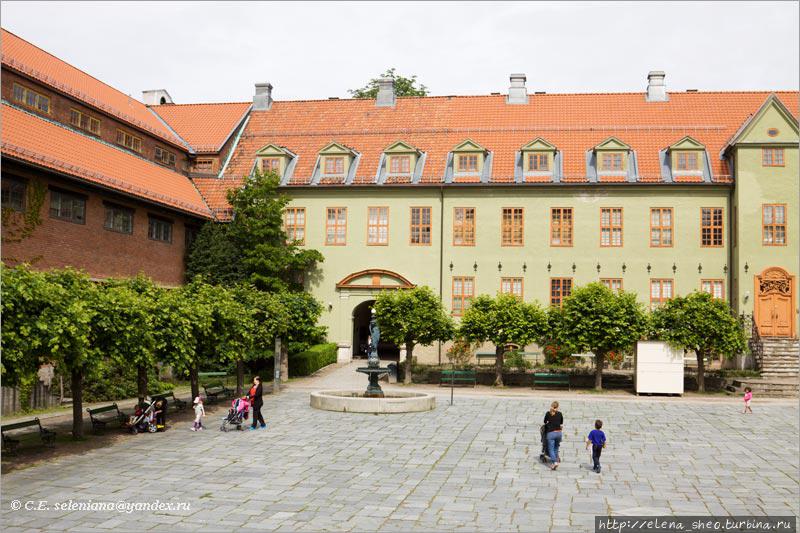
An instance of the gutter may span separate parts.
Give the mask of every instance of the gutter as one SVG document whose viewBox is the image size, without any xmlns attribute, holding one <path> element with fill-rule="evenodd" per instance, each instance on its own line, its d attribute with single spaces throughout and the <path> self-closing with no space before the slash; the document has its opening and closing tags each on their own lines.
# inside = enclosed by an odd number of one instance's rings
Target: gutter
<svg viewBox="0 0 800 533">
<path fill-rule="evenodd" d="M 444 212 L 443 207 L 444 189 L 443 184 L 440 184 L 440 222 L 439 226 L 440 230 L 439 264 L 439 297 L 441 302 L 443 295 L 443 226 Z M 440 366 L 442 363 L 442 342 L 438 341 L 438 362 Z"/>
</svg>

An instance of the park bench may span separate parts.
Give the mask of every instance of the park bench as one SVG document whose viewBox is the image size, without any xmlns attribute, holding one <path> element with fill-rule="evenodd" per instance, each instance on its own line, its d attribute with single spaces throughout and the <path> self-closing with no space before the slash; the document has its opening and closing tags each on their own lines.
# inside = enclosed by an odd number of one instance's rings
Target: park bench
<svg viewBox="0 0 800 533">
<path fill-rule="evenodd" d="M 478 364 L 480 365 L 483 360 L 487 360 L 492 362 L 496 362 L 496 352 L 476 352 L 475 356 Z"/>
<path fill-rule="evenodd" d="M 547 373 L 535 372 L 533 375 L 533 388 L 535 389 L 541 386 L 565 386 L 571 391 L 570 375 L 566 373 Z"/>
<path fill-rule="evenodd" d="M 209 402 L 214 402 L 218 400 L 220 396 L 227 399 L 233 397 L 233 390 L 226 387 L 220 379 L 219 381 L 213 381 L 203 385 L 206 396 Z"/>
<path fill-rule="evenodd" d="M 127 421 L 128 417 L 119 409 L 117 404 L 115 403 L 110 405 L 96 408 L 88 408 L 86 409 L 89 414 L 92 426 L 94 431 L 97 432 L 104 429 L 108 423 L 117 421 L 121 425 Z"/>
<path fill-rule="evenodd" d="M 461 384 L 465 385 L 471 383 L 473 387 L 476 385 L 476 372 L 473 370 L 442 370 L 441 375 L 440 386 L 445 385 L 452 385 Z"/>
<path fill-rule="evenodd" d="M 151 400 L 157 401 L 162 399 L 166 401 L 170 398 L 172 399 L 171 402 L 178 410 L 184 410 L 187 406 L 187 402 L 183 400 L 179 399 L 174 395 L 174 391 L 170 391 L 162 393 L 151 395 Z"/>
<path fill-rule="evenodd" d="M 8 433 L 36 427 L 39 431 L 39 435 L 43 443 L 47 446 L 51 447 L 55 445 L 56 432 L 42 427 L 39 419 L 35 418 L 32 420 L 3 425 L 0 429 L 0 434 L 2 434 L 2 451 L 13 455 L 20 444 L 20 437 L 16 438 L 10 437 Z M 34 434 L 29 432 L 28 434 Z"/>
</svg>

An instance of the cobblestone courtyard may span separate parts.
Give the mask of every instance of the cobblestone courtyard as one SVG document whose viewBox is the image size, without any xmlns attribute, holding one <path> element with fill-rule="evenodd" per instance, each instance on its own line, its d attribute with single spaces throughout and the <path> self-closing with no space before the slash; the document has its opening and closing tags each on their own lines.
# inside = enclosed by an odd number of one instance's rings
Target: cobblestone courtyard
<svg viewBox="0 0 800 533">
<path fill-rule="evenodd" d="M 324 412 L 309 408 L 308 391 L 296 389 L 265 398 L 266 431 L 220 433 L 217 417 L 207 417 L 208 430 L 196 434 L 177 426 L 162 434 L 133 436 L 114 446 L 9 473 L 2 478 L 3 530 L 231 530 L 236 529 L 392 531 L 418 530 L 499 531 L 592 531 L 596 514 L 798 514 L 798 409 L 795 401 L 754 404 L 755 415 L 740 415 L 740 400 L 619 399 L 553 393 L 552 399 L 560 399 L 566 422 L 561 467 L 556 473 L 539 464 L 539 424 L 551 397 L 496 397 L 457 393 L 454 407 L 442 389 L 435 412 L 384 416 Z M 11 510 L 13 501 L 82 502 L 149 502 L 157 499 L 163 502 L 189 502 L 189 510 L 153 512 Z M 603 454 L 603 474 L 593 474 L 583 441 L 595 418 L 603 418 L 610 445 Z"/>
</svg>

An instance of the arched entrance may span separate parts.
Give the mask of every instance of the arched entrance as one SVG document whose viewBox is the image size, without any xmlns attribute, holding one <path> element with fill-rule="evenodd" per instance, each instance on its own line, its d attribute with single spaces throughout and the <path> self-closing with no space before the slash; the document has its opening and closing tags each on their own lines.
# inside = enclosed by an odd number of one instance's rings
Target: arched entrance
<svg viewBox="0 0 800 533">
<path fill-rule="evenodd" d="M 772 267 L 764 270 L 755 280 L 755 289 L 754 316 L 760 335 L 767 337 L 794 337 L 795 333 L 794 298 L 795 298 L 794 277 L 789 275 L 784 269 L 777 267 Z"/>
<path fill-rule="evenodd" d="M 371 310 L 376 300 L 367 300 L 357 305 L 353 310 L 353 358 L 366 358 L 368 354 L 367 352 L 369 333 L 369 324 L 371 316 Z M 397 345 L 381 339 L 378 346 L 378 355 L 381 360 L 399 360 L 399 349 Z"/>
</svg>

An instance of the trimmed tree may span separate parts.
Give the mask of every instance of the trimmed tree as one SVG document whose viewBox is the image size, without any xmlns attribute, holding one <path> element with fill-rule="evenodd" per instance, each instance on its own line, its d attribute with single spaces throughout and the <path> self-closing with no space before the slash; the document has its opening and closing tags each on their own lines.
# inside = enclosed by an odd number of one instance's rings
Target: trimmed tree
<svg viewBox="0 0 800 533">
<path fill-rule="evenodd" d="M 561 309 L 551 309 L 552 317 L 550 321 L 557 329 L 550 334 L 574 350 L 581 352 L 591 351 L 595 356 L 595 389 L 602 390 L 602 372 L 608 352 L 624 350 L 640 340 L 647 330 L 647 317 L 641 304 L 637 302 L 635 293 L 613 291 L 600 283 L 592 283 L 573 290 L 571 295 L 565 299 Z"/>
<path fill-rule="evenodd" d="M 503 294 L 493 298 L 484 294 L 474 298 L 462 317 L 458 331 L 459 337 L 477 343 L 491 342 L 495 345 L 496 355 L 495 369 L 496 373 L 495 386 L 503 386 L 502 376 L 505 347 L 510 344 L 524 346 L 541 338 L 547 329 L 547 320 L 545 312 L 536 303 L 526 303 L 512 294 Z"/>
<path fill-rule="evenodd" d="M 694 292 L 684 297 L 676 297 L 668 301 L 652 313 L 652 335 L 676 347 L 695 352 L 697 359 L 697 374 L 698 390 L 704 393 L 704 358 L 719 355 L 729 358 L 745 349 L 746 336 L 741 324 L 732 313 L 728 304 L 722 300 L 715 299 L 709 294 L 701 292 Z"/>
<path fill-rule="evenodd" d="M 406 348 L 404 383 L 411 384 L 411 366 L 414 347 L 418 345 L 429 346 L 437 341 L 446 341 L 452 338 L 454 330 L 452 320 L 445 310 L 439 297 L 427 285 L 406 290 L 384 291 L 377 297 L 374 307 L 382 337 Z"/>
</svg>

